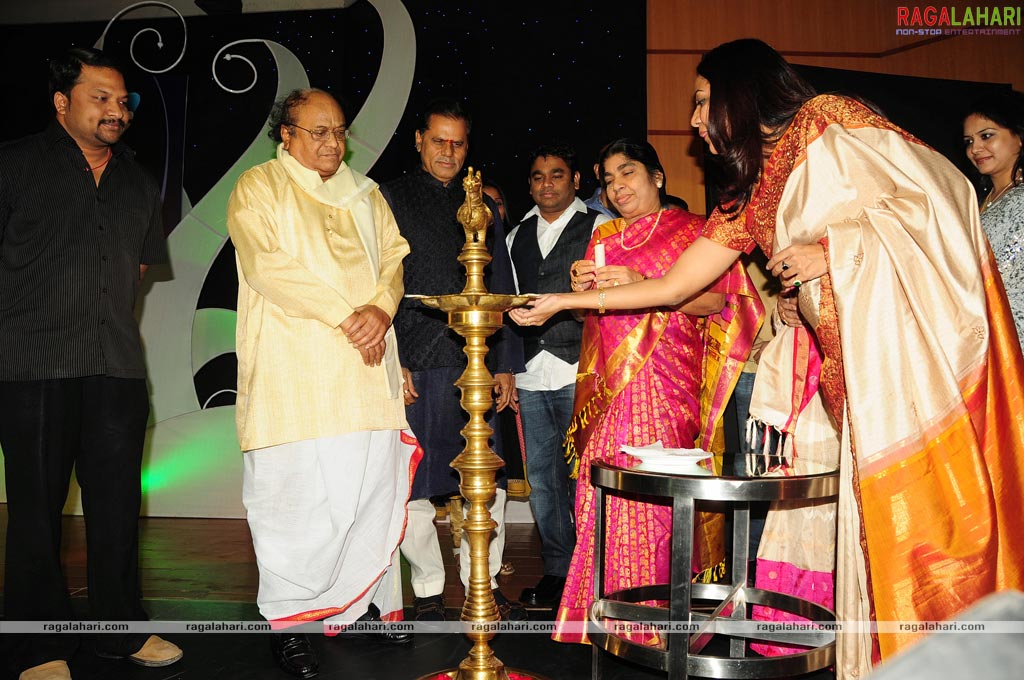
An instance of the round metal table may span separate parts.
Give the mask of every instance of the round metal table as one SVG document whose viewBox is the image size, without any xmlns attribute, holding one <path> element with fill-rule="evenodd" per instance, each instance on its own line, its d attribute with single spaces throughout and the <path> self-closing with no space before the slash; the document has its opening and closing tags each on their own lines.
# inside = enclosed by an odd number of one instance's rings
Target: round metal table
<svg viewBox="0 0 1024 680">
<path fill-rule="evenodd" d="M 764 605 L 798 615 L 813 621 L 835 621 L 835 612 L 807 600 L 787 594 L 747 586 L 749 502 L 821 499 L 838 496 L 838 472 L 792 477 L 734 477 L 681 475 L 632 469 L 599 461 L 592 463 L 591 476 L 599 520 L 595 528 L 594 600 L 589 611 L 588 633 L 594 647 L 592 677 L 596 680 L 604 677 L 606 653 L 667 673 L 672 680 L 693 676 L 717 678 L 771 678 L 810 673 L 835 663 L 835 632 L 820 628 L 812 631 L 770 630 L 751 632 L 749 624 L 730 627 L 729 623 L 748 619 L 747 605 Z M 673 525 L 671 544 L 670 582 L 609 593 L 603 592 L 606 494 L 646 495 L 671 501 Z M 731 584 L 691 584 L 692 542 L 696 504 L 717 512 L 731 505 L 733 515 Z M 629 622 L 655 622 L 665 644 L 653 647 L 635 642 L 618 632 Z M 775 657 L 746 656 L 747 639 L 808 647 L 807 651 Z M 715 634 L 729 634 L 730 657 L 702 655 L 701 651 Z M 712 612 L 694 610 L 693 601 L 718 603 Z M 667 607 L 639 603 L 652 600 L 669 602 Z"/>
</svg>

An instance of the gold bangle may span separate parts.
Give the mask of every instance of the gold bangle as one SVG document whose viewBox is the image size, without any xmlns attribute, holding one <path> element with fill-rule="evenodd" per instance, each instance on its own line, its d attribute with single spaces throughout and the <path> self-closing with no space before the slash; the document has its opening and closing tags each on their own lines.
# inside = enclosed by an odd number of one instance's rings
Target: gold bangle
<svg viewBox="0 0 1024 680">
<path fill-rule="evenodd" d="M 600 290 L 598 293 L 598 313 L 602 315 L 605 311 L 605 301 L 606 291 Z"/>
</svg>

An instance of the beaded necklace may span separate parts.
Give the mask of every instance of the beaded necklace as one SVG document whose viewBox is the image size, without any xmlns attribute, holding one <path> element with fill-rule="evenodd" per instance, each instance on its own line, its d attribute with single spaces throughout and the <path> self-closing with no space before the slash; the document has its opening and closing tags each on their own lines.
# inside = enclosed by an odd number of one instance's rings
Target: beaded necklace
<svg viewBox="0 0 1024 680">
<path fill-rule="evenodd" d="M 627 246 L 624 241 L 624 237 L 625 229 L 619 232 L 620 234 L 620 244 L 623 249 L 629 251 L 633 250 L 642 246 L 648 242 L 655 232 L 660 222 L 660 220 L 664 210 L 660 210 L 648 235 L 640 242 L 635 245 Z"/>
</svg>

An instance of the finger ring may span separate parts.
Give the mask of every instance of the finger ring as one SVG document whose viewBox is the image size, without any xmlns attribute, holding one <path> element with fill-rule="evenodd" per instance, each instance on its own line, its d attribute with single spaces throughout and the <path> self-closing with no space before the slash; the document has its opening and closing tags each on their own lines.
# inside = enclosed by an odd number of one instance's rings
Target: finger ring
<svg viewBox="0 0 1024 680">
<path fill-rule="evenodd" d="M 409 389 L 408 388 L 404 388 L 403 391 L 405 393 L 409 393 Z"/>
<path fill-rule="evenodd" d="M 784 271 L 788 270 L 791 267 L 785 262 L 783 262 L 782 265 L 781 269 Z"/>
<path fill-rule="evenodd" d="M 615 286 L 619 285 L 619 282 L 617 280 L 613 282 L 613 286 Z"/>
<path fill-rule="evenodd" d="M 799 288 L 802 284 L 802 282 L 801 281 L 797 279 L 798 280 L 794 280 L 792 285 L 793 285 L 794 288 Z"/>
<path fill-rule="evenodd" d="M 572 277 L 574 278 L 578 277 L 578 271 L 574 268 L 573 267 L 570 271 Z"/>
</svg>

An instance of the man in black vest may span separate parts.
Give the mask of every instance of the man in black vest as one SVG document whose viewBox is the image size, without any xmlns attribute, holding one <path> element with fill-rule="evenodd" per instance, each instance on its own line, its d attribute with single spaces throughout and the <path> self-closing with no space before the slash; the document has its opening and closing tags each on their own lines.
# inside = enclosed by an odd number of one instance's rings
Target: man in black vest
<svg viewBox="0 0 1024 680">
<path fill-rule="evenodd" d="M 522 590 L 522 604 L 533 607 L 554 607 L 560 600 L 575 542 L 573 515 L 573 493 L 563 452 L 563 440 L 573 414 L 573 401 L 583 325 L 568 312 L 557 314 L 540 327 L 521 327 L 527 364 L 525 372 L 516 375 L 527 456 L 527 472 L 531 490 L 530 501 L 542 543 L 544 575 L 535 587 Z M 576 195 L 580 180 L 575 151 L 562 143 L 542 146 L 533 153 L 529 179 L 530 193 L 536 204 L 517 227 L 509 233 L 507 240 L 513 263 L 517 288 L 522 294 L 570 291 L 570 269 L 574 261 L 583 258 L 594 228 L 610 218 L 588 207 Z"/>
</svg>

